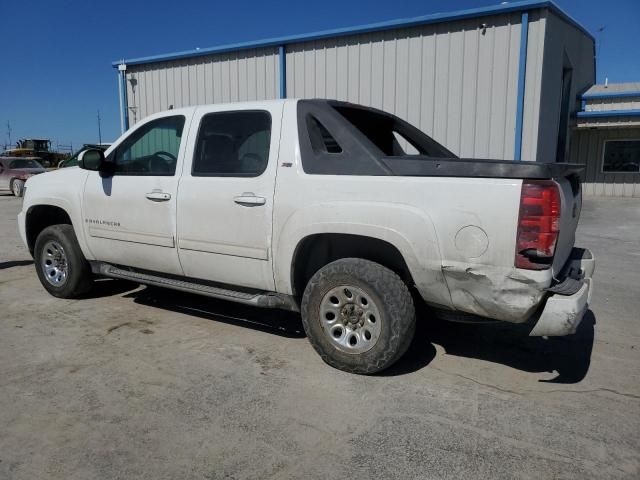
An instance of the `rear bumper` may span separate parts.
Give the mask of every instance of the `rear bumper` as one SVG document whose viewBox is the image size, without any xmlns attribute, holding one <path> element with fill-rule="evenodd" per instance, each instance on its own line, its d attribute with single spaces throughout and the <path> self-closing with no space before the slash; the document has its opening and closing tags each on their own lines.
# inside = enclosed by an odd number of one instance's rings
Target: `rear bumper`
<svg viewBox="0 0 640 480">
<path fill-rule="evenodd" d="M 551 294 L 547 299 L 544 307 L 541 311 L 529 336 L 561 336 L 575 333 L 587 310 L 591 299 L 593 284 L 592 278 L 595 268 L 595 259 L 589 249 L 574 249 L 567 267 L 571 277 L 580 279 L 583 283 L 580 289 L 571 295 Z"/>
</svg>

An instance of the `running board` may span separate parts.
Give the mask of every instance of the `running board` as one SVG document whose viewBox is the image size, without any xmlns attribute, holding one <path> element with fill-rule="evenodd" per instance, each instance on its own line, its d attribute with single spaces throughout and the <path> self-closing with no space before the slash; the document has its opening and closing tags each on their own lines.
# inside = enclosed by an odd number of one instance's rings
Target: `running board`
<svg viewBox="0 0 640 480">
<path fill-rule="evenodd" d="M 101 262 L 90 262 L 94 273 L 111 278 L 128 280 L 137 283 L 171 289 L 244 304 L 265 308 L 279 308 L 297 312 L 300 308 L 293 297 L 272 292 L 263 292 L 251 293 L 217 287 L 191 281 L 174 279 L 152 274 L 132 271 Z"/>
</svg>

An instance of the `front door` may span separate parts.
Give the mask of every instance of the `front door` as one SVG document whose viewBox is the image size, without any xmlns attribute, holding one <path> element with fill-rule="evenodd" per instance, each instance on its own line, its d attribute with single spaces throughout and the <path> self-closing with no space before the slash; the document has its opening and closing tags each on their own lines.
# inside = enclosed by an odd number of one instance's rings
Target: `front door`
<svg viewBox="0 0 640 480">
<path fill-rule="evenodd" d="M 154 271 L 180 275 L 182 271 L 178 258 L 176 244 L 176 200 L 179 174 L 184 152 L 182 134 L 187 118 L 182 114 L 153 119 L 139 126 L 109 154 L 107 160 L 115 163 L 113 176 L 105 176 L 98 172 L 90 172 L 85 185 L 83 208 L 84 226 L 90 249 L 97 260 Z"/>
<path fill-rule="evenodd" d="M 271 250 L 272 213 L 282 111 L 282 104 L 273 103 L 263 109 L 240 109 L 232 111 L 220 111 L 216 106 L 202 107 L 195 112 L 187 151 L 194 153 L 186 161 L 179 188 L 178 211 L 178 244 L 180 260 L 186 276 L 264 290 L 274 290 Z"/>
</svg>

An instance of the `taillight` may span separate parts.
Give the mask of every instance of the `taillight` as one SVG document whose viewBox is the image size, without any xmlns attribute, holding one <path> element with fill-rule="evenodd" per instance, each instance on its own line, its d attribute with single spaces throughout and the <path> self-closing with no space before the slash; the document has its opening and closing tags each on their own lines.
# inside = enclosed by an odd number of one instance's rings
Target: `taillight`
<svg viewBox="0 0 640 480">
<path fill-rule="evenodd" d="M 525 180 L 522 185 L 516 246 L 515 265 L 518 268 L 534 270 L 542 270 L 550 268 L 552 263 L 559 231 L 561 208 L 560 194 L 557 184 L 552 181 L 539 181 Z"/>
</svg>

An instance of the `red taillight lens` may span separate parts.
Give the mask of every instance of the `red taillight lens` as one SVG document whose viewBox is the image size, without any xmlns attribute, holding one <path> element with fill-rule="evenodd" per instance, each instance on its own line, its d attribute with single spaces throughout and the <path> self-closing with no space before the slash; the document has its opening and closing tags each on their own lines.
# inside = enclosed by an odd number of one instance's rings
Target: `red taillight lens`
<svg viewBox="0 0 640 480">
<path fill-rule="evenodd" d="M 522 186 L 517 237 L 516 244 L 515 267 L 524 269 L 541 270 L 550 268 L 554 254 L 559 231 L 561 203 L 558 185 L 552 181 L 525 181 Z"/>
</svg>

